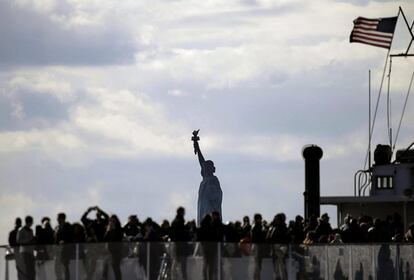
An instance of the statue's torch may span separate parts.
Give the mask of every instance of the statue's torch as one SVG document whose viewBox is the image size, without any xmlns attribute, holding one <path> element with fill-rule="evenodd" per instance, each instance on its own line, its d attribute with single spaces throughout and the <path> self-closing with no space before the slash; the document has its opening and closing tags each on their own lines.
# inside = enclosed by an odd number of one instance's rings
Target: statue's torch
<svg viewBox="0 0 414 280">
<path fill-rule="evenodd" d="M 193 134 L 193 137 L 191 139 L 194 143 L 194 153 L 197 154 L 197 148 L 198 142 L 200 139 L 198 136 L 199 130 L 194 130 L 192 134 Z"/>
</svg>

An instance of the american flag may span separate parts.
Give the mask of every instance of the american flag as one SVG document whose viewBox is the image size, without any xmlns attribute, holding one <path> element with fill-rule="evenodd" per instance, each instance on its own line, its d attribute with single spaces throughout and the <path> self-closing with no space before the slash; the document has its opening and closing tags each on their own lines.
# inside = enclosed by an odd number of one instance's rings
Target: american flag
<svg viewBox="0 0 414 280">
<path fill-rule="evenodd" d="M 389 49 L 390 49 L 392 41 L 397 20 L 398 17 L 383 18 L 371 19 L 359 17 L 354 20 L 354 27 L 351 33 L 350 38 L 350 42 L 356 42 Z"/>
</svg>

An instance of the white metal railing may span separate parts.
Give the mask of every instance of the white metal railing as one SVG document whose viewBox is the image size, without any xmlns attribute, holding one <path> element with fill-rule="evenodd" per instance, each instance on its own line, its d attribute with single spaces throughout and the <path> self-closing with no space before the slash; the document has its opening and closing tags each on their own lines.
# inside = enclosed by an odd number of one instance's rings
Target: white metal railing
<svg viewBox="0 0 414 280">
<path fill-rule="evenodd" d="M 313 279 L 414 279 L 414 244 L 338 245 L 323 245 L 305 246 L 262 244 L 206 243 L 143 243 L 108 243 L 37 246 L 9 248 L 5 246 L 0 248 L 0 277 L 7 280 L 22 279 L 68 279 L 72 280 L 95 279 L 140 279 L 144 280 L 191 279 L 221 280 L 258 279 Z"/>
</svg>

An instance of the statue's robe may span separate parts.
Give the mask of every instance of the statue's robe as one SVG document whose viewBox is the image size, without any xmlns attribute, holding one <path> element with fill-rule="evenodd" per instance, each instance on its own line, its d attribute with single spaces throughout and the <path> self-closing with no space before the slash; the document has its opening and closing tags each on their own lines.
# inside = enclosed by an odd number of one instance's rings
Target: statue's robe
<svg viewBox="0 0 414 280">
<path fill-rule="evenodd" d="M 213 175 L 209 175 L 204 177 L 200 185 L 198 196 L 198 207 L 197 220 L 197 224 L 199 227 L 202 220 L 206 214 L 210 214 L 215 211 L 220 212 L 220 218 L 222 218 L 222 211 L 221 207 L 222 201 L 222 192 L 219 181 L 217 177 Z"/>
</svg>

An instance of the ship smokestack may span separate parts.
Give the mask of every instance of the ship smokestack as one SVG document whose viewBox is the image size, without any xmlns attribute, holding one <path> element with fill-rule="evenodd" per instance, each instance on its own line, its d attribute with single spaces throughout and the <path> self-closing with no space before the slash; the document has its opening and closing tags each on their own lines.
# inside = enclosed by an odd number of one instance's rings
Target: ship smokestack
<svg viewBox="0 0 414 280">
<path fill-rule="evenodd" d="M 303 148 L 302 152 L 305 162 L 305 182 L 304 203 L 305 219 L 309 219 L 310 216 L 314 215 L 319 218 L 320 214 L 320 166 L 319 162 L 322 157 L 323 153 L 322 149 L 315 145 L 307 145 Z"/>
</svg>

